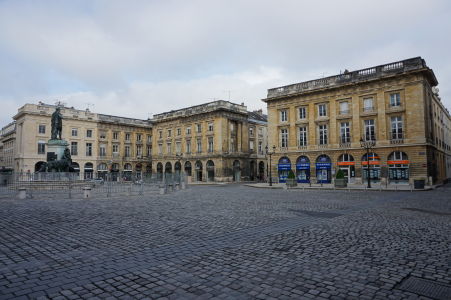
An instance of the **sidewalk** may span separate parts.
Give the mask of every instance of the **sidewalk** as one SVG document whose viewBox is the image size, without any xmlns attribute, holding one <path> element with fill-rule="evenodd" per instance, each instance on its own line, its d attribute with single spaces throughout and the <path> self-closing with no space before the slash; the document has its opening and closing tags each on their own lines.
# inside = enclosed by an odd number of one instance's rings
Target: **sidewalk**
<svg viewBox="0 0 451 300">
<path fill-rule="evenodd" d="M 362 184 L 350 184 L 345 188 L 337 188 L 332 184 L 312 184 L 298 183 L 297 187 L 293 187 L 287 188 L 290 189 L 296 189 L 300 190 L 311 189 L 334 190 L 358 190 L 381 191 L 425 191 L 432 190 L 438 187 L 440 185 L 427 186 L 423 189 L 414 189 L 413 185 L 401 184 L 391 184 L 387 185 L 373 184 L 372 185 L 371 189 L 368 189 L 366 185 Z M 278 189 L 287 189 L 286 183 L 275 183 L 271 186 L 267 183 L 254 183 L 250 184 L 245 184 L 245 186 L 257 188 Z"/>
</svg>

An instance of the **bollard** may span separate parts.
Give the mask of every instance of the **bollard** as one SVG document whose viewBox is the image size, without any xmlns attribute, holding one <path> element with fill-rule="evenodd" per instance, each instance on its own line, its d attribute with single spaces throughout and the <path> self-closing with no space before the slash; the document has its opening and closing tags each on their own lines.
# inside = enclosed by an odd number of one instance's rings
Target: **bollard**
<svg viewBox="0 0 451 300">
<path fill-rule="evenodd" d="M 19 190 L 18 197 L 20 199 L 26 199 L 26 195 L 27 197 L 26 193 L 27 189 L 23 187 L 22 187 L 17 190 Z"/>
<path fill-rule="evenodd" d="M 132 187 L 130 183 L 127 189 L 127 196 L 131 196 L 132 194 L 132 190 L 131 192 Z"/>
<path fill-rule="evenodd" d="M 181 184 L 181 188 L 182 190 L 186 189 L 185 181 L 182 181 Z"/>
<path fill-rule="evenodd" d="M 176 183 L 175 185 L 175 189 L 176 191 L 180 190 L 180 186 L 179 183 Z"/>
<path fill-rule="evenodd" d="M 87 186 L 86 185 L 83 189 L 83 198 L 90 198 L 91 196 L 91 187 Z"/>
<path fill-rule="evenodd" d="M 166 190 L 164 186 L 160 186 L 159 190 L 159 194 L 161 195 L 166 194 Z"/>
<path fill-rule="evenodd" d="M 140 187 L 139 194 L 142 195 L 143 195 L 143 183 L 140 183 Z"/>
</svg>

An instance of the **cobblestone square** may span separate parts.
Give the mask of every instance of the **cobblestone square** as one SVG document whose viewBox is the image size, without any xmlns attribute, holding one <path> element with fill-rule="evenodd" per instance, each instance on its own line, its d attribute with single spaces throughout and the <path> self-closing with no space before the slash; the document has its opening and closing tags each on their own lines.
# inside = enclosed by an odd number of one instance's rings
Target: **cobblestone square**
<svg viewBox="0 0 451 300">
<path fill-rule="evenodd" d="M 451 185 L 427 192 L 405 192 L 298 190 L 271 190 L 235 185 L 191 186 L 186 190 L 164 195 L 82 199 L 60 199 L 56 197 L 25 199 L 0 199 L 0 299 L 272 299 L 450 299 Z M 423 290 L 417 282 L 427 284 Z"/>
</svg>

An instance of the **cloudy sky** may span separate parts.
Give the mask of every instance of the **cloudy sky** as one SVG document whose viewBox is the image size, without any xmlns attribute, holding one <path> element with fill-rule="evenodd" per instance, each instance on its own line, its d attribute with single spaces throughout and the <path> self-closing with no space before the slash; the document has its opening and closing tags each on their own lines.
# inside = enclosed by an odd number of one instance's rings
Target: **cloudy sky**
<svg viewBox="0 0 451 300">
<path fill-rule="evenodd" d="M 68 105 L 97 112 L 145 119 L 153 114 L 219 99 L 243 102 L 251 109 L 264 108 L 263 99 L 268 88 L 337 74 L 344 69 L 353 70 L 418 56 L 422 56 L 434 71 L 440 83 L 440 93 L 446 106 L 451 109 L 451 0 L 381 0 L 373 1 L 355 0 L 325 1 L 279 0 L 268 1 L 262 0 L 184 0 L 136 1 L 92 0 L 42 1 L 0 0 L 0 86 L 1 124 L 6 125 L 20 106 L 26 103 L 63 101 Z"/>
</svg>

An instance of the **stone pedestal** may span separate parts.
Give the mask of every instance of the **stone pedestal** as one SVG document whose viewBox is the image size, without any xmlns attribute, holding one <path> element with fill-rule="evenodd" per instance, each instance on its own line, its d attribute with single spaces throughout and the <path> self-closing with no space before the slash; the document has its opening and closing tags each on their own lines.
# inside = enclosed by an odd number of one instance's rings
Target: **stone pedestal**
<svg viewBox="0 0 451 300">
<path fill-rule="evenodd" d="M 67 141 L 63 140 L 52 140 L 52 139 L 48 141 L 47 152 L 47 160 L 48 162 L 50 157 L 54 157 L 54 160 L 58 160 L 62 159 L 64 152 L 64 150 L 68 147 L 69 143 Z"/>
</svg>

